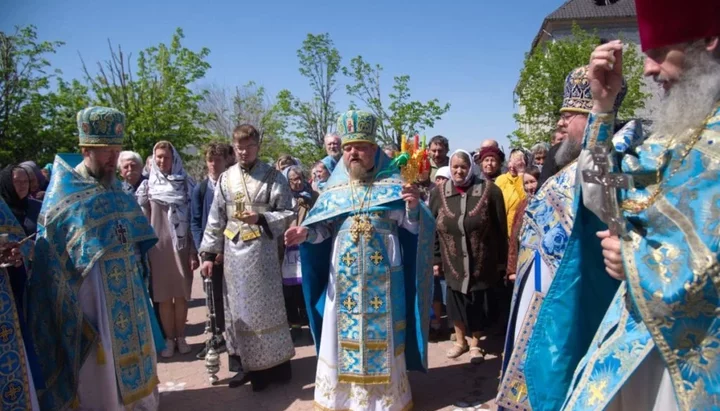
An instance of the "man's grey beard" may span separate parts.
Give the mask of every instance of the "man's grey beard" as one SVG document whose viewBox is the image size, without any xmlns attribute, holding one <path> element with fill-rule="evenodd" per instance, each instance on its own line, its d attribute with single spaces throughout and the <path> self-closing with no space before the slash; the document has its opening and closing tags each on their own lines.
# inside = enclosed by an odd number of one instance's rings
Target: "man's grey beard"
<svg viewBox="0 0 720 411">
<path fill-rule="evenodd" d="M 705 40 L 692 44 L 686 49 L 684 68 L 679 79 L 666 94 L 658 108 L 652 114 L 653 123 L 652 128 L 662 138 L 677 138 L 692 128 L 700 128 L 720 98 L 720 60 L 705 49 Z"/>
<path fill-rule="evenodd" d="M 578 158 L 581 152 L 582 148 L 582 143 L 568 136 L 562 143 L 555 155 L 555 160 L 556 164 L 559 168 L 563 168 Z"/>
<path fill-rule="evenodd" d="M 348 169 L 348 173 L 351 179 L 351 180 L 360 181 L 366 180 L 370 177 L 370 172 L 363 167 L 361 163 L 350 163 Z"/>
</svg>

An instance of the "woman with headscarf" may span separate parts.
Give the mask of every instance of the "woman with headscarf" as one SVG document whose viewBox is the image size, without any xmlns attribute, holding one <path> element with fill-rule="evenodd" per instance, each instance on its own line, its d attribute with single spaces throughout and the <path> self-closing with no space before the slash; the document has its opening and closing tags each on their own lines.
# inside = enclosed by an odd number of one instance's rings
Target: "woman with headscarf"
<svg viewBox="0 0 720 411">
<path fill-rule="evenodd" d="M 276 169 L 281 172 L 291 166 L 300 166 L 299 160 L 289 155 L 281 155 L 276 162 Z"/>
<path fill-rule="evenodd" d="M 511 225 L 511 233 L 509 237 L 508 265 L 506 273 L 509 281 L 514 281 L 516 277 L 518 252 L 519 252 L 519 235 L 522 225 L 525 210 L 529 201 L 535 194 L 537 190 L 541 172 L 538 167 L 532 166 L 523 174 L 523 183 L 526 196 L 518 206 Z"/>
<path fill-rule="evenodd" d="M 30 179 L 30 195 L 31 197 L 41 201 L 44 197 L 48 182 L 35 162 L 31 161 L 27 161 L 19 164 L 19 166 L 26 170 L 29 175 Z"/>
<path fill-rule="evenodd" d="M 430 208 L 436 219 L 437 241 L 434 264 L 435 274 L 443 273 L 447 284 L 447 311 L 455 330 L 456 342 L 447 354 L 447 358 L 456 358 L 469 351 L 473 363 L 484 360 L 484 352 L 479 346 L 481 333 L 488 324 L 484 306 L 489 289 L 504 278 L 507 254 L 507 224 L 502 193 L 498 187 L 490 181 L 479 177 L 473 170 L 472 158 L 466 151 L 458 150 L 450 158 L 451 179 L 433 189 L 430 199 Z M 470 337 L 469 347 L 466 336 Z"/>
<path fill-rule="evenodd" d="M 308 320 L 302 288 L 302 279 L 300 259 L 298 246 L 284 247 L 284 241 L 281 237 L 281 246 L 283 250 L 282 256 L 283 291 L 288 320 L 291 330 L 291 336 L 295 341 L 300 335 L 302 326 L 307 324 Z M 298 166 L 291 166 L 282 171 L 287 180 L 293 197 L 293 208 L 296 214 L 296 218 L 288 227 L 300 225 L 304 220 L 317 199 L 319 195 L 309 184 L 302 169 Z"/>
<path fill-rule="evenodd" d="M 336 164 L 336 160 L 329 156 L 328 156 L 317 162 L 314 166 L 312 174 L 313 180 L 312 185 L 314 190 L 319 192 L 323 189 L 325 184 L 330 177 L 334 168 Z"/>
<path fill-rule="evenodd" d="M 30 175 L 25 168 L 15 165 L 9 165 L 0 172 L 0 194 L 9 207 L 13 214 L 24 230 L 26 237 L 36 232 L 37 228 L 37 221 L 42 203 L 29 195 L 30 191 Z"/>
<path fill-rule="evenodd" d="M 505 160 L 505 155 L 498 147 L 492 146 L 487 146 L 480 149 L 475 159 L 476 163 L 481 170 L 483 178 L 494 182 L 497 177 L 501 174 L 502 166 Z"/>
<path fill-rule="evenodd" d="M 159 303 L 161 322 L 166 338 L 166 349 L 161 352 L 162 357 L 168 358 L 173 356 L 176 348 L 182 354 L 190 353 L 191 349 L 185 339 L 185 327 L 193 280 L 193 272 L 199 265 L 199 261 L 190 230 L 190 202 L 194 181 L 185 171 L 179 154 L 169 141 L 161 141 L 156 144 L 153 150 L 153 159 L 148 180 L 143 181 L 136 192 L 138 201 L 158 236 L 158 242 L 149 252 L 154 302 Z"/>
</svg>

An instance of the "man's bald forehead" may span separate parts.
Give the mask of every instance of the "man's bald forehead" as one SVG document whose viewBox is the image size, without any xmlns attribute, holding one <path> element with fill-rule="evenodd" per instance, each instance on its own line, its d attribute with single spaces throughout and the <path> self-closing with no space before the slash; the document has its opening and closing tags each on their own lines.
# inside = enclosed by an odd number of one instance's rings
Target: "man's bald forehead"
<svg viewBox="0 0 720 411">
<path fill-rule="evenodd" d="M 492 139 L 487 139 L 483 141 L 481 145 L 481 148 L 490 147 L 494 147 L 499 148 L 499 145 L 497 141 Z"/>
</svg>

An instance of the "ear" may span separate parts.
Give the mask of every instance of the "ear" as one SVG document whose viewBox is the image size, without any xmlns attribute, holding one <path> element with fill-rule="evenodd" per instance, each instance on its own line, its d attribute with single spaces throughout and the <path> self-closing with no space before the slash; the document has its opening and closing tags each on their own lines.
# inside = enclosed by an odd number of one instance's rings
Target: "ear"
<svg viewBox="0 0 720 411">
<path fill-rule="evenodd" d="M 706 39 L 706 48 L 708 51 L 717 53 L 720 48 L 720 37 L 716 36 L 715 37 L 711 37 Z"/>
</svg>

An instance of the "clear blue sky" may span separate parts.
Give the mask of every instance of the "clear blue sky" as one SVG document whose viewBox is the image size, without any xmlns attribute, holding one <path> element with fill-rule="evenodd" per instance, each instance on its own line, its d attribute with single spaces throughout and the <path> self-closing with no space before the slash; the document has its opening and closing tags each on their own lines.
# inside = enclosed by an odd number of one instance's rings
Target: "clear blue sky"
<svg viewBox="0 0 720 411">
<path fill-rule="evenodd" d="M 65 78 L 82 77 L 79 52 L 89 64 L 109 57 L 107 38 L 128 52 L 169 41 L 176 27 L 183 27 L 186 37 L 184 45 L 195 50 L 207 46 L 211 51 L 206 81 L 234 87 L 252 80 L 266 87 L 272 96 L 285 87 L 302 98 L 310 95 L 308 83 L 299 73 L 296 53 L 307 33 L 329 32 L 346 65 L 353 56 L 362 55 L 367 61 L 384 66 L 384 89 L 390 91 L 393 75 L 408 74 L 413 97 L 424 101 L 433 97 L 452 104 L 451 110 L 426 135 L 442 134 L 450 138 L 451 148 L 475 149 L 484 138 L 496 138 L 507 147 L 505 136 L 515 130 L 513 92 L 524 57 L 545 16 L 561 5 L 563 0 L 525 0 L 491 1 L 484 0 L 413 1 L 381 0 L 364 1 L 269 0 L 253 1 L 128 0 L 95 2 L 72 0 L 4 0 L 0 17 L 0 30 L 9 31 L 16 25 L 35 24 L 41 40 L 61 40 L 67 43 L 51 59 L 54 66 L 62 70 Z M 349 99 L 345 94 L 345 79 L 341 78 L 336 100 L 340 111 L 346 109 Z"/>
</svg>

